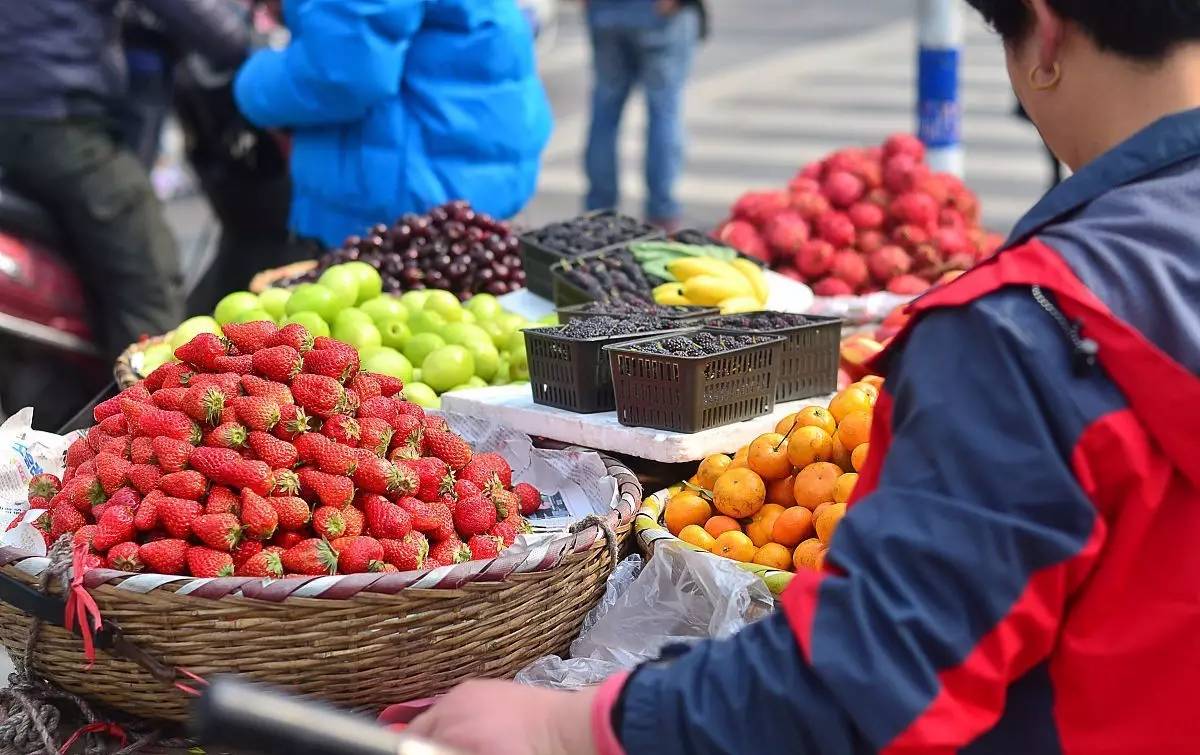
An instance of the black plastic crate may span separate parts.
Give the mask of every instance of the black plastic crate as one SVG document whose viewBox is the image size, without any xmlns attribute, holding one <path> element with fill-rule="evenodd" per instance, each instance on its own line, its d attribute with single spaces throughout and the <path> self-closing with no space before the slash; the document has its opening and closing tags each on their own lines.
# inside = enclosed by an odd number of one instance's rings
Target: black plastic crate
<svg viewBox="0 0 1200 755">
<path fill-rule="evenodd" d="M 659 340 L 661 336 L 641 339 L 605 347 L 610 362 L 618 422 L 622 424 L 687 433 L 697 432 L 750 419 L 770 413 L 775 407 L 776 383 L 785 337 L 754 334 L 757 342 L 716 355 L 691 357 L 647 353 L 630 347 Z"/>
<path fill-rule="evenodd" d="M 678 329 L 666 329 L 586 339 L 576 339 L 560 335 L 555 327 L 524 329 L 528 359 L 529 379 L 535 403 L 579 413 L 593 413 L 613 410 L 615 405 L 609 361 L 603 351 L 603 346 L 655 336 L 683 332 L 682 326 Z"/>
<path fill-rule="evenodd" d="M 556 309 L 560 323 L 565 324 L 574 319 L 578 319 L 603 316 L 618 317 L 623 317 L 635 314 L 645 314 L 691 327 L 699 325 L 705 320 L 719 314 L 719 308 L 715 307 L 691 306 L 679 306 L 666 308 L 670 311 L 652 311 L 643 313 L 619 311 L 611 311 L 604 308 L 602 303 L 597 305 L 595 310 L 588 310 L 589 305 L 597 304 L 591 301 L 567 306 L 560 306 Z"/>
<path fill-rule="evenodd" d="M 550 269 L 556 262 L 581 256 L 562 253 L 545 247 L 531 239 L 531 232 L 527 232 L 519 236 L 519 251 L 526 276 L 526 287 L 532 292 L 547 299 L 554 298 L 554 285 Z M 632 242 L 646 240 L 663 238 L 663 234 L 647 224 L 639 224 L 637 233 L 620 242 L 588 251 L 587 254 L 620 248 Z M 617 216 L 617 211 L 605 210 L 586 214 L 578 217 Z"/>
<path fill-rule="evenodd" d="M 841 318 L 827 316 L 801 315 L 809 322 L 787 327 L 762 330 L 725 326 L 724 322 L 734 318 L 754 318 L 766 315 L 787 313 L 761 312 L 710 318 L 706 322 L 706 328 L 723 332 L 743 334 L 775 335 L 786 337 L 776 390 L 776 400 L 780 403 L 829 394 L 835 391 L 840 362 Z"/>
</svg>

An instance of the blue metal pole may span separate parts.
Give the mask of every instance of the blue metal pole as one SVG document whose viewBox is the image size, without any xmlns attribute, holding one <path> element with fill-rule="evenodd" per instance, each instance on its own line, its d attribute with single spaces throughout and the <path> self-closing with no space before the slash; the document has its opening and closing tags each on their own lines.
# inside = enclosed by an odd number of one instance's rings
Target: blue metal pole
<svg viewBox="0 0 1200 755">
<path fill-rule="evenodd" d="M 929 164 L 935 170 L 963 176 L 964 156 L 961 141 L 962 109 L 959 96 L 959 66 L 963 36 L 963 24 L 959 0 L 918 0 L 918 101 L 917 105 L 918 135 L 927 147 Z"/>
</svg>

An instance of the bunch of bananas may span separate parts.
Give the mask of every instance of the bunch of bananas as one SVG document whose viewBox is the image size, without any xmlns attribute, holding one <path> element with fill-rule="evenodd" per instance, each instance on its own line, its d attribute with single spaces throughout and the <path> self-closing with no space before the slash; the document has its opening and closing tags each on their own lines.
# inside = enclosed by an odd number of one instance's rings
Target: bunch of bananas
<svg viewBox="0 0 1200 755">
<path fill-rule="evenodd" d="M 655 302 L 662 305 L 685 305 L 718 306 L 723 314 L 728 314 L 757 311 L 765 308 L 768 294 L 766 281 L 762 270 L 752 262 L 741 258 L 729 261 L 697 257 L 676 259 L 667 263 L 667 270 L 678 280 L 660 285 L 654 289 Z"/>
</svg>

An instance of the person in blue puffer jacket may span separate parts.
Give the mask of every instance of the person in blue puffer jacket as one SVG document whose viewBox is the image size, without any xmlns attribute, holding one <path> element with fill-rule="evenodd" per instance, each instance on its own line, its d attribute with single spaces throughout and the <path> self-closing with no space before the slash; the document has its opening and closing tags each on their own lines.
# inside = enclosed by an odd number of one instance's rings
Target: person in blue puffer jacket
<svg viewBox="0 0 1200 755">
<path fill-rule="evenodd" d="M 282 11 L 293 38 L 284 50 L 260 50 L 242 68 L 235 83 L 236 100 L 246 117 L 261 127 L 291 129 L 294 192 L 290 220 L 294 234 L 332 247 L 374 225 L 457 198 L 469 200 L 477 209 L 505 219 L 519 212 L 535 190 L 541 152 L 553 127 L 549 104 L 537 74 L 531 30 L 513 0 L 287 0 Z"/>
</svg>

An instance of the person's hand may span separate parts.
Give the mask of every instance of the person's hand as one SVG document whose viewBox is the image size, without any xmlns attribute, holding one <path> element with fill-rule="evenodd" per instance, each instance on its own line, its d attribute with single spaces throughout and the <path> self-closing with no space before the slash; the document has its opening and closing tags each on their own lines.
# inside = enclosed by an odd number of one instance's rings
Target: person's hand
<svg viewBox="0 0 1200 755">
<path fill-rule="evenodd" d="M 681 7 L 681 0 L 656 0 L 656 10 L 660 15 L 665 16 L 671 15 L 677 12 Z"/>
<path fill-rule="evenodd" d="M 460 751 L 465 755 L 591 755 L 595 753 L 591 724 L 591 708 L 595 690 L 568 692 L 539 689 L 503 681 L 480 680 L 463 683 L 439 700 L 433 708 L 416 718 L 404 732 Z"/>
</svg>

